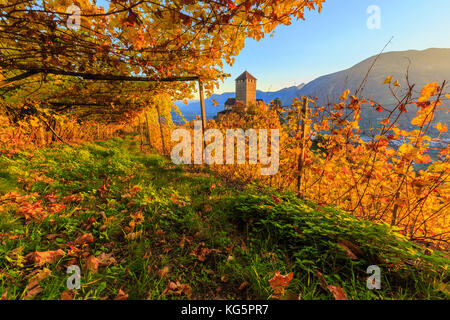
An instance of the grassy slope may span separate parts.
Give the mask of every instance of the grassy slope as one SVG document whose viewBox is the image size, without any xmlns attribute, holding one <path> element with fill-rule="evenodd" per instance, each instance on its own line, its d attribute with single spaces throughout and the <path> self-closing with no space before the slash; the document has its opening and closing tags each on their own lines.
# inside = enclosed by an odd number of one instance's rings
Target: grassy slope
<svg viewBox="0 0 450 320">
<path fill-rule="evenodd" d="M 59 299 L 66 288 L 66 266 L 77 263 L 82 269 L 82 288 L 73 293 L 75 299 L 115 298 L 120 288 L 132 299 L 161 299 L 186 298 L 187 290 L 180 294 L 165 291 L 169 280 L 189 285 L 192 289 L 189 296 L 194 299 L 268 299 L 273 294 L 268 282 L 277 269 L 283 274 L 294 271 L 294 278 L 288 288 L 288 297 L 300 296 L 304 299 L 333 299 L 331 293 L 321 287 L 316 271 L 323 273 L 328 284 L 342 287 L 350 299 L 407 299 L 448 298 L 448 260 L 438 253 L 426 254 L 386 226 L 359 221 L 340 211 L 304 202 L 289 193 L 280 194 L 253 186 L 239 192 L 204 170 L 186 171 L 155 154 L 144 154 L 137 151 L 136 144 L 130 137 L 80 146 L 74 149 L 66 146 L 17 155 L 14 159 L 0 157 L 0 197 L 13 189 L 29 196 L 26 200 L 10 200 L 6 194 L 0 202 L 0 296 L 12 299 L 26 298 L 31 277 L 44 268 L 51 270 L 51 274 L 40 282 L 41 290 L 35 294 L 34 299 Z M 40 266 L 25 257 L 30 252 L 62 249 L 66 255 L 53 262 Z M 366 267 L 377 263 L 382 269 L 382 290 L 373 291 L 366 288 Z M 20 213 L 25 201 L 43 208 L 42 213 L 54 211 L 41 221 L 24 219 Z M 96 274 L 89 266 L 89 256 L 99 257 L 103 253 L 110 254 L 117 263 L 98 267 Z M 362 250 L 357 259 L 351 259 L 337 243 L 341 240 L 351 241 Z M 92 234 L 94 242 L 76 243 L 75 239 L 87 233 Z M 161 278 L 161 272 L 166 266 L 169 272 Z"/>
</svg>

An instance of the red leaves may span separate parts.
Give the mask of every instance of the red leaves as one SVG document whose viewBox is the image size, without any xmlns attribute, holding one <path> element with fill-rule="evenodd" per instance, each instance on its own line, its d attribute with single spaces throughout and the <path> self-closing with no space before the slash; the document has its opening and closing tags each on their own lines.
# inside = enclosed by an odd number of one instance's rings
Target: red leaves
<svg viewBox="0 0 450 320">
<path fill-rule="evenodd" d="M 268 281 L 270 286 L 273 290 L 274 292 L 272 296 L 273 298 L 278 299 L 279 299 L 284 295 L 286 287 L 288 286 L 290 282 L 293 278 L 293 272 L 290 272 L 289 274 L 282 276 L 279 271 L 276 271 L 273 277 L 273 278 Z"/>
<path fill-rule="evenodd" d="M 233 1 L 229 0 L 228 1 L 227 5 L 228 9 L 228 10 L 232 11 L 236 9 L 237 7 Z"/>
<path fill-rule="evenodd" d="M 272 198 L 276 205 L 277 204 L 281 202 L 283 201 L 279 198 L 273 195 L 272 194 Z"/>
</svg>

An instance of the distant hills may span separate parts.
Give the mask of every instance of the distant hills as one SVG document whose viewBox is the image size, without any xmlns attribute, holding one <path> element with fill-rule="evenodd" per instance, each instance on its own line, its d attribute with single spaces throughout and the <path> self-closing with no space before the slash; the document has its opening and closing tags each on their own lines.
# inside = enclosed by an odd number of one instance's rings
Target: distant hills
<svg viewBox="0 0 450 320">
<path fill-rule="evenodd" d="M 390 75 L 401 84 L 400 92 L 406 88 L 406 74 L 409 65 L 409 82 L 415 85 L 415 96 L 419 95 L 421 89 L 429 82 L 436 82 L 440 83 L 445 80 L 450 81 L 450 49 L 431 48 L 423 51 L 412 50 L 383 53 L 379 56 L 368 77 L 363 94 L 366 98 L 371 98 L 385 106 L 395 102 L 388 88 L 383 82 L 386 77 Z M 278 97 L 284 105 L 289 105 L 294 97 L 303 96 L 316 96 L 321 104 L 330 101 L 336 101 L 343 91 L 347 88 L 354 92 L 360 85 L 377 56 L 373 56 L 347 69 L 320 77 L 308 83 L 283 89 L 275 92 L 269 92 L 257 91 L 257 98 L 262 99 L 267 103 Z M 214 117 L 218 112 L 223 110 L 225 101 L 229 98 L 235 96 L 234 92 L 219 94 L 215 94 L 208 98 L 205 103 L 206 114 L 208 118 Z M 187 119 L 192 119 L 200 113 L 200 105 L 198 100 L 191 100 L 186 107 L 181 101 L 176 103 Z M 370 110 L 362 114 L 363 120 L 370 121 L 376 120 L 383 115 Z M 450 115 L 443 110 L 439 110 L 436 117 L 437 121 L 448 123 L 450 119 Z M 212 100 L 218 101 L 219 105 L 213 106 Z M 407 117 L 410 118 L 414 115 L 412 111 Z"/>
</svg>

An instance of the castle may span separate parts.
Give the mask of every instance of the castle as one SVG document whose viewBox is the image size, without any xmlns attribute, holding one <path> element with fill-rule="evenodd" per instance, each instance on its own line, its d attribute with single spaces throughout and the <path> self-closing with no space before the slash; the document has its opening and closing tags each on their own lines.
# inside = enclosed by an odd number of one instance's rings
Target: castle
<svg viewBox="0 0 450 320">
<path fill-rule="evenodd" d="M 231 112 L 240 113 L 245 113 L 249 111 L 253 108 L 255 110 L 260 110 L 262 111 L 267 109 L 266 105 L 262 99 L 256 99 L 256 85 L 257 79 L 245 70 L 236 80 L 235 98 L 229 98 L 225 103 L 225 107 L 224 111 L 218 113 L 223 114 Z"/>
</svg>

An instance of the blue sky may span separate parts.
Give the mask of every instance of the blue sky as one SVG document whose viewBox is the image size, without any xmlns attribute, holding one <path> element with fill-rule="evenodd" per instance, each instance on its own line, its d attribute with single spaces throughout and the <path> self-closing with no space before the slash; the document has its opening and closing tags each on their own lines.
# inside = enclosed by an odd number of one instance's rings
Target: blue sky
<svg viewBox="0 0 450 320">
<path fill-rule="evenodd" d="M 282 88 L 310 81 L 322 75 L 346 69 L 365 59 L 378 53 L 392 36 L 394 38 L 385 51 L 421 50 L 433 47 L 450 48 L 450 0 L 326 0 L 321 14 L 310 12 L 306 14 L 306 21 L 297 21 L 288 26 L 280 26 L 276 29 L 273 37 L 268 36 L 258 42 L 248 39 L 244 48 L 236 59 L 235 63 L 232 67 L 226 66 L 224 72 L 232 74 L 220 87 L 217 93 L 234 91 L 234 79 L 246 69 L 258 79 L 258 90 L 275 91 Z M 381 29 L 369 29 L 366 23 L 370 15 L 366 9 L 372 5 L 376 5 L 380 8 L 381 18 Z"/>
</svg>

